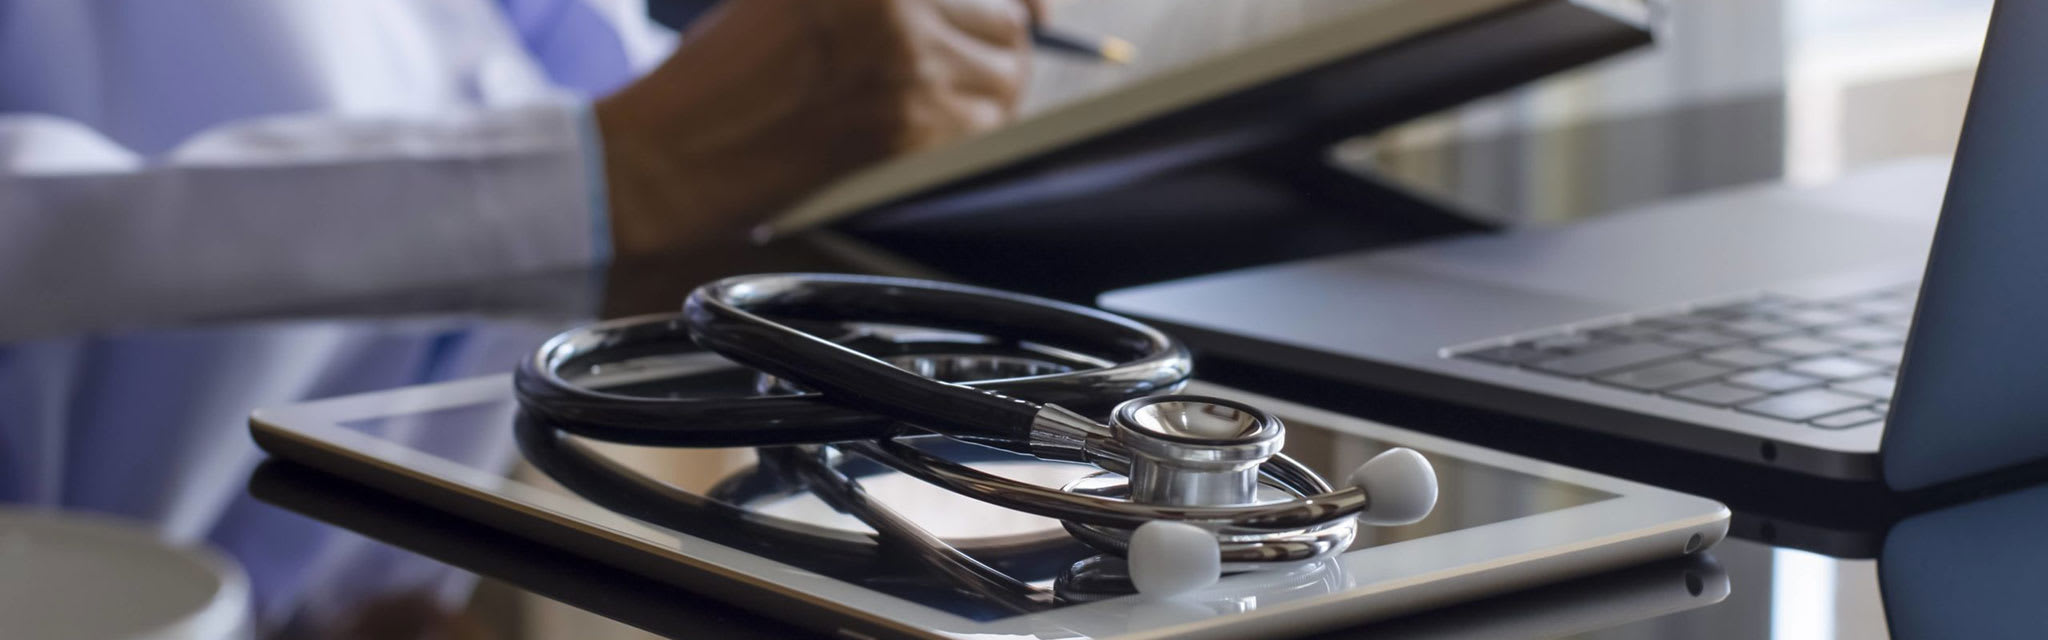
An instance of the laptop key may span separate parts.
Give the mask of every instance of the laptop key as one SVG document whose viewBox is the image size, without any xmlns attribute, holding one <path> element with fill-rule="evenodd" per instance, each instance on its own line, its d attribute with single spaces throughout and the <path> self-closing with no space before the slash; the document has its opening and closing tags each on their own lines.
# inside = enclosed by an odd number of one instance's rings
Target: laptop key
<svg viewBox="0 0 2048 640">
<path fill-rule="evenodd" d="M 1871 400 L 1865 397 L 1839 393 L 1823 389 L 1808 389 L 1774 396 L 1737 406 L 1742 411 L 1793 422 L 1803 422 L 1814 418 L 1870 405 Z"/>
<path fill-rule="evenodd" d="M 1883 370 L 1880 366 L 1850 358 L 1828 356 L 1796 361 L 1783 367 L 1788 371 L 1804 375 L 1833 380 L 1843 380 L 1867 376 L 1878 373 Z"/>
<path fill-rule="evenodd" d="M 1695 403 L 1718 407 L 1725 407 L 1766 396 L 1766 392 L 1727 385 L 1715 381 L 1681 388 L 1667 392 L 1669 396 Z"/>
<path fill-rule="evenodd" d="M 1857 319 L 1854 314 L 1822 309 L 1805 309 L 1780 313 L 1776 316 L 1780 321 L 1795 325 L 1811 327 L 1847 323 Z"/>
<path fill-rule="evenodd" d="M 1801 327 L 1782 323 L 1762 318 L 1748 317 L 1719 324 L 1715 329 L 1723 333 L 1750 338 L 1758 338 L 1782 335 L 1797 332 Z"/>
<path fill-rule="evenodd" d="M 1703 353 L 1698 357 L 1709 362 L 1742 368 L 1750 368 L 1772 365 L 1790 359 L 1787 356 L 1745 347 L 1732 347 Z"/>
<path fill-rule="evenodd" d="M 1856 409 L 1849 411 L 1833 414 L 1811 420 L 1809 424 L 1822 428 L 1833 429 L 1841 429 L 1876 424 L 1885 419 L 1885 414 L 1869 409 Z"/>
<path fill-rule="evenodd" d="M 1575 353 L 1603 346 L 1611 342 L 1608 339 L 1593 335 L 1581 333 L 1565 333 L 1531 339 L 1523 345 L 1560 355 Z"/>
<path fill-rule="evenodd" d="M 1730 320 L 1755 315 L 1759 311 L 1746 301 L 1695 307 L 1687 314 L 1690 315 L 1715 318 L 1722 320 Z"/>
<path fill-rule="evenodd" d="M 1887 324 L 1863 324 L 1832 327 L 1817 333 L 1816 337 L 1826 340 L 1848 344 L 1860 345 L 1869 344 L 1887 344 L 1901 342 L 1906 338 L 1906 330 Z"/>
<path fill-rule="evenodd" d="M 1723 380 L 1735 385 L 1773 392 L 1786 391 L 1819 385 L 1824 382 L 1819 379 L 1772 369 L 1764 369 L 1742 373 L 1727 377 Z"/>
<path fill-rule="evenodd" d="M 1791 336 L 1767 340 L 1756 345 L 1761 349 L 1793 356 L 1812 356 L 1835 352 L 1843 349 L 1843 345 L 1806 336 Z"/>
<path fill-rule="evenodd" d="M 1895 344 L 1860 348 L 1850 351 L 1846 355 L 1863 360 L 1894 367 L 1896 367 L 1903 358 L 1904 344 Z"/>
<path fill-rule="evenodd" d="M 1763 312 L 1780 310 L 1801 305 L 1802 301 L 1774 294 L 1760 294 L 1755 297 L 1747 300 L 1710 306 L 1704 309 L 1718 310 L 1744 314 L 1754 314 Z"/>
<path fill-rule="evenodd" d="M 1705 328 L 1693 328 L 1669 333 L 1662 337 L 1664 341 L 1674 344 L 1698 348 L 1709 348 L 1722 347 L 1745 342 L 1746 338 L 1731 335 Z"/>
<path fill-rule="evenodd" d="M 1718 322 L 1719 318 L 1687 314 L 1668 315 L 1647 317 L 1638 320 L 1636 324 L 1667 330 L 1675 330 L 1710 325 Z"/>
<path fill-rule="evenodd" d="M 1896 385 L 1896 378 L 1890 375 L 1882 375 L 1831 384 L 1830 387 L 1836 390 L 1867 396 L 1880 400 L 1889 401 Z"/>
<path fill-rule="evenodd" d="M 1850 307 L 1855 314 L 1873 316 L 1891 316 L 1910 315 L 1915 305 L 1915 299 L 1894 297 L 1858 301 Z"/>
<path fill-rule="evenodd" d="M 1558 356 L 1557 354 L 1522 345 L 1507 345 L 1460 353 L 1456 355 L 1462 358 L 1479 360 L 1496 364 L 1515 366 L 1527 364 Z"/>
<path fill-rule="evenodd" d="M 1859 301 L 1844 302 L 1836 305 L 1836 309 L 1844 313 L 1861 318 L 1869 319 L 1885 315 L 1890 306 L 1881 304 L 1872 304 L 1867 301 Z"/>
<path fill-rule="evenodd" d="M 1622 371 L 1598 378 L 1599 382 L 1645 391 L 1655 391 L 1719 376 L 1730 372 L 1730 368 L 1692 360 L 1675 360 Z"/>
<path fill-rule="evenodd" d="M 1544 361 L 1533 365 L 1533 369 L 1572 377 L 1583 377 L 1676 357 L 1687 353 L 1684 349 L 1656 343 L 1626 343 L 1587 351 L 1573 355 Z"/>
<path fill-rule="evenodd" d="M 1639 324 L 1622 324 L 1590 330 L 1589 333 L 1614 340 L 1627 341 L 1639 340 L 1661 335 L 1665 330 L 1660 328 Z"/>
</svg>

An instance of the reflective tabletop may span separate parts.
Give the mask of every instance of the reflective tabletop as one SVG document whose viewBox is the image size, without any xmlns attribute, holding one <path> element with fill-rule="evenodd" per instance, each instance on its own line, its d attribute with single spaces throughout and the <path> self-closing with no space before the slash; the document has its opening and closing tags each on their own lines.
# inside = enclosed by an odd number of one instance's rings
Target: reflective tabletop
<svg viewBox="0 0 2048 640">
<path fill-rule="evenodd" d="M 272 637 L 638 637 L 647 633 L 687 637 L 789 637 L 799 632 L 779 621 L 504 534 L 292 463 L 267 460 L 247 439 L 247 409 L 297 400 L 499 373 L 552 332 L 610 305 L 613 313 L 642 310 L 631 292 L 653 291 L 673 302 L 687 285 L 657 286 L 572 272 L 232 318 L 19 340 L 0 347 L 0 427 L 5 427 L 0 501 L 118 514 L 150 523 L 171 540 L 216 544 L 242 563 L 251 575 L 261 627 Z M 1737 510 L 1732 537 L 1698 558 L 1633 568 L 1327 635 L 1330 637 L 1882 637 L 1954 637 L 1955 629 L 2037 632 L 2045 619 L 2031 605 L 2033 568 L 2048 568 L 2048 552 L 2028 543 L 2048 512 L 2048 490 L 2017 482 L 1932 503 L 1888 496 L 1867 487 L 1825 485 L 1586 440 L 1548 437 L 1526 442 L 1497 438 L 1488 445 L 1715 497 Z M 1472 439 L 1515 426 L 1512 420 L 1204 362 L 1197 367 L 1215 378 L 1404 426 Z M 832 263 L 794 250 L 748 262 L 739 270 L 830 268 Z M 737 265 L 642 267 L 615 269 L 696 283 Z M 736 463 L 677 467 L 684 477 L 731 472 Z M 509 302 L 497 287 L 561 292 Z"/>
<path fill-rule="evenodd" d="M 947 270 L 823 237 L 756 248 L 701 249 L 667 260 L 375 294 L 281 302 L 228 300 L 166 314 L 153 309 L 97 310 L 89 316 L 31 305 L 13 307 L 0 340 L 0 504 L 108 513 L 144 522 L 173 541 L 216 544 L 248 569 L 262 636 L 303 638 L 796 637 L 805 633 L 780 620 L 592 563 L 289 463 L 268 461 L 248 440 L 246 418 L 252 407 L 504 372 L 549 334 L 592 318 L 672 310 L 693 285 L 724 275 L 785 269 L 927 275 Z M 1673 3 L 1658 46 L 1344 144 L 1334 154 L 1347 166 L 1502 222 L 1544 224 L 1615 211 L 1667 197 L 1761 180 L 1818 181 L 1897 158 L 1949 152 L 1989 3 L 1978 0 L 1735 0 Z M 1875 487 L 1829 483 L 1552 430 L 1530 437 L 1515 419 L 1203 359 L 1197 373 L 1210 381 L 1719 499 L 1736 511 L 1731 537 L 1699 558 L 1632 568 L 1330 634 L 1324 637 L 1855 638 L 2048 637 L 2037 577 L 2048 570 L 2048 551 L 2032 543 L 2048 523 L 2048 490 L 2037 468 L 1935 495 L 1895 496 Z M 1319 243 L 1300 254 L 1345 248 Z"/>
</svg>

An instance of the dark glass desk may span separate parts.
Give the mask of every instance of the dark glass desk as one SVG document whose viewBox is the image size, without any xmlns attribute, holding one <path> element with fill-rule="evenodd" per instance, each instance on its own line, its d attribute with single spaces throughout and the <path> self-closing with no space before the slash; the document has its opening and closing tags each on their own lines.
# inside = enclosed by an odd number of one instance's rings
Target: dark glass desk
<svg viewBox="0 0 2048 640">
<path fill-rule="evenodd" d="M 153 522 L 174 537 L 211 540 L 249 567 L 264 628 L 277 637 L 635 637 L 634 628 L 683 637 L 788 637 L 799 632 L 780 622 L 491 531 L 290 463 L 268 461 L 248 442 L 244 418 L 252 406 L 500 372 L 552 331 L 582 318 L 669 309 L 692 284 L 737 271 L 853 269 L 833 251 L 787 245 L 597 272 L 564 272 L 154 327 L 95 329 L 68 335 L 23 338 L 0 345 L 0 500 L 116 513 Z M 1737 507 L 1736 535 L 1701 559 L 1631 569 L 1338 633 L 1329 637 L 1785 637 L 1943 637 L 1958 629 L 2040 632 L 2048 618 L 2030 604 L 2044 591 L 2030 580 L 2048 565 L 2048 551 L 2027 543 L 2048 521 L 2048 489 L 1946 497 L 1960 505 L 1912 516 L 1929 505 L 1895 500 L 1869 488 L 1783 484 L 1784 478 L 1664 452 L 1548 438 L 1500 442 L 1505 448 L 1714 496 Z M 1388 423 L 1471 437 L 1514 430 L 1512 421 L 1357 390 L 1333 389 L 1222 363 L 1203 362 L 1208 378 L 1356 412 Z"/>
</svg>

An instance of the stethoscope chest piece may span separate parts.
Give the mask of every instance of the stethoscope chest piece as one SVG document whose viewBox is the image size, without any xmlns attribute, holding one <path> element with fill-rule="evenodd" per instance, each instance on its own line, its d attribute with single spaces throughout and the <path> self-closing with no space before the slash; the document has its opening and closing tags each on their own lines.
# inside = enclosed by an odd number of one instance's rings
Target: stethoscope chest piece
<svg viewBox="0 0 2048 640">
<path fill-rule="evenodd" d="M 1191 395 L 1163 395 L 1129 400 L 1113 410 L 1111 425 L 1116 440 L 1128 454 L 1127 473 L 1104 471 L 1078 478 L 1062 487 L 1062 491 L 1147 505 L 1201 507 L 1251 507 L 1283 504 L 1331 491 L 1331 487 L 1290 459 L 1274 460 L 1285 441 L 1285 427 L 1277 417 L 1257 408 L 1233 400 Z M 1215 523 L 1203 528 L 1216 541 L 1216 553 L 1224 572 L 1269 568 L 1316 559 L 1346 548 L 1356 535 L 1356 519 L 1336 518 L 1324 523 L 1285 529 L 1259 529 Z M 1135 528 L 1068 521 L 1064 523 L 1069 532 L 1095 547 L 1129 556 Z"/>
<path fill-rule="evenodd" d="M 1113 410 L 1111 425 L 1116 438 L 1130 454 L 1128 493 L 1130 499 L 1151 504 L 1193 506 L 1214 505 L 1245 505 L 1257 502 L 1258 468 L 1284 445 L 1285 433 L 1279 420 L 1265 412 L 1238 402 L 1201 396 L 1173 395 L 1131 399 Z"/>
</svg>

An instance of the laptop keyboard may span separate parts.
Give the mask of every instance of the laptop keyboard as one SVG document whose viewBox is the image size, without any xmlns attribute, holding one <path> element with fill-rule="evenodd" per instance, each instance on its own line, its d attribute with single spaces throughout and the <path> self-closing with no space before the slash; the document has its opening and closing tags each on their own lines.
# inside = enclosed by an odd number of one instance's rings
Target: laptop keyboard
<svg viewBox="0 0 2048 640">
<path fill-rule="evenodd" d="M 1814 428 L 1845 429 L 1881 424 L 1888 407 L 1918 288 L 1916 284 L 1830 299 L 1801 299 L 1773 294 L 1693 306 L 1665 313 L 1638 314 L 1620 321 L 1572 326 L 1453 350 L 1452 357 L 1600 384 L 1696 405 L 1728 409 Z"/>
</svg>

